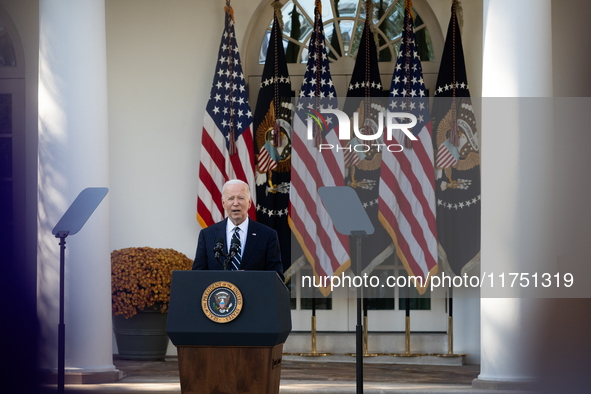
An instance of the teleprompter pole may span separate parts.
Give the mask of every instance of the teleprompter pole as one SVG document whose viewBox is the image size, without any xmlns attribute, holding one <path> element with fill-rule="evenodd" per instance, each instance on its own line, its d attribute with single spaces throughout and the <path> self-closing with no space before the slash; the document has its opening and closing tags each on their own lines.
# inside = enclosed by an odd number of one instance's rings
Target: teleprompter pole
<svg viewBox="0 0 591 394">
<path fill-rule="evenodd" d="M 65 334 L 64 311 L 65 276 L 65 248 L 66 242 L 65 240 L 69 232 L 64 231 L 56 233 L 56 238 L 60 238 L 60 283 L 59 306 L 58 341 L 58 394 L 64 394 L 65 372 Z"/>
<path fill-rule="evenodd" d="M 448 327 L 448 353 L 449 355 L 453 355 L 453 286 L 451 286 L 450 289 L 449 306 Z"/>
<path fill-rule="evenodd" d="M 369 350 L 368 337 L 368 298 L 363 296 L 363 302 L 362 306 L 363 310 L 363 321 L 362 325 L 363 329 L 363 357 L 373 357 L 377 356 L 386 355 L 383 353 L 369 353 L 368 348 Z M 356 353 L 345 353 L 346 356 L 356 357 Z"/>
<path fill-rule="evenodd" d="M 362 303 L 363 297 L 361 285 L 357 289 L 357 314 L 356 337 L 356 394 L 363 394 L 363 336 L 362 313 L 363 307 Z M 352 231 L 351 234 L 355 238 L 356 244 L 356 256 L 357 272 L 361 272 L 361 239 L 367 235 L 365 231 Z"/>
</svg>

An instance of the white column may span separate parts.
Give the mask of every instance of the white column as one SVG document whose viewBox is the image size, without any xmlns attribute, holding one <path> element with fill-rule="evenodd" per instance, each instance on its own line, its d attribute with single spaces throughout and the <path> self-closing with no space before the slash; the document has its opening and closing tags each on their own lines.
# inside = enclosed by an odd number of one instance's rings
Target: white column
<svg viewBox="0 0 591 394">
<path fill-rule="evenodd" d="M 552 97 L 553 93 L 552 72 L 552 41 L 551 0 L 484 0 L 483 9 L 483 97 Z"/>
<path fill-rule="evenodd" d="M 553 191 L 553 137 L 551 101 L 542 97 L 552 97 L 552 53 L 551 0 L 484 0 L 483 62 L 482 171 L 482 247 L 481 272 L 493 273 L 530 272 L 544 272 L 556 264 L 552 240 L 554 200 Z M 535 380 L 535 363 L 532 357 L 536 350 L 535 335 L 537 322 L 541 309 L 539 300 L 522 298 L 482 298 L 481 303 L 481 373 L 473 383 L 474 388 L 506 389 L 521 388 Z M 498 280 L 492 292 L 496 294 L 500 285 Z"/>
<path fill-rule="evenodd" d="M 109 187 L 109 172 L 105 8 L 104 0 L 40 0 L 39 98 L 38 257 L 38 309 L 42 327 L 41 367 L 55 371 L 57 367 L 57 335 L 59 304 L 59 244 L 50 231 L 80 191 L 88 187 Z M 112 361 L 112 342 L 110 280 L 110 241 L 109 200 L 108 194 L 80 232 L 66 239 L 65 312 L 65 358 L 66 374 L 76 372 L 80 382 L 85 382 L 83 376 L 93 375 L 94 380 L 108 381 L 116 379 L 117 373 Z"/>
</svg>

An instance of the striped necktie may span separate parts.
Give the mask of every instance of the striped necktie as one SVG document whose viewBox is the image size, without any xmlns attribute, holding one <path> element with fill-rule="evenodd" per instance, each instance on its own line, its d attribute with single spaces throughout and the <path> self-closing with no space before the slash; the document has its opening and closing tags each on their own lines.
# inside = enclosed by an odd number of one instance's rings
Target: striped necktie
<svg viewBox="0 0 591 394">
<path fill-rule="evenodd" d="M 239 227 L 235 227 L 233 237 L 232 235 L 231 245 L 233 244 L 237 244 L 238 246 L 237 252 L 232 261 L 232 270 L 238 270 L 240 269 L 241 261 L 241 254 L 242 254 L 240 238 L 239 233 Z"/>
</svg>

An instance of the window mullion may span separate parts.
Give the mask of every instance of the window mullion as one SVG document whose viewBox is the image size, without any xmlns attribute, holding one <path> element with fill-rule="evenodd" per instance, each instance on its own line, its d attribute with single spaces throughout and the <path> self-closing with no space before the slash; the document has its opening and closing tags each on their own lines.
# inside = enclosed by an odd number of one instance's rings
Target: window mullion
<svg viewBox="0 0 591 394">
<path fill-rule="evenodd" d="M 376 27 L 376 28 L 380 26 L 383 21 L 389 16 L 389 14 L 393 7 L 395 7 L 400 0 L 396 0 L 387 8 L 382 16 L 375 25 Z M 360 0 L 362 1 L 364 0 Z"/>
<path fill-rule="evenodd" d="M 300 6 L 299 2 L 297 0 L 293 0 L 294 2 L 301 11 L 302 15 L 308 20 L 312 27 L 313 25 L 314 27 L 314 20 L 310 18 L 310 17 L 305 10 L 304 7 Z"/>
</svg>

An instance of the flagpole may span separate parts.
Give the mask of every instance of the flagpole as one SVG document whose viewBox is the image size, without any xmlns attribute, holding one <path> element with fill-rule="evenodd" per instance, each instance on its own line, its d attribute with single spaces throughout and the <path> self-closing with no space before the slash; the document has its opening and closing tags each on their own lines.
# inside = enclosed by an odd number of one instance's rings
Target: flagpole
<svg viewBox="0 0 591 394">
<path fill-rule="evenodd" d="M 451 112 L 452 116 L 451 127 L 450 141 L 455 147 L 459 147 L 459 137 L 457 127 L 457 114 L 456 91 L 456 27 L 456 23 L 453 23 L 452 26 L 453 35 L 452 48 L 452 97 Z M 457 0 L 452 0 L 452 19 L 455 20 L 456 16 Z M 451 295 L 450 298 L 451 301 Z"/>
<path fill-rule="evenodd" d="M 467 356 L 467 354 L 454 353 L 453 348 L 453 286 L 449 287 L 448 316 L 448 353 L 433 353 L 430 355 L 434 356 L 446 358 L 455 358 Z"/>
<path fill-rule="evenodd" d="M 319 357 L 331 355 L 334 353 L 317 352 L 317 345 L 316 322 L 316 300 L 314 292 L 312 295 L 312 305 L 311 328 L 311 352 L 305 353 L 292 353 L 295 355 L 305 357 Z M 315 287 L 313 291 L 315 292 Z"/>
<path fill-rule="evenodd" d="M 400 357 L 418 357 L 427 356 L 429 353 L 411 353 L 410 350 L 410 286 L 407 286 L 405 292 L 405 353 L 392 353 L 388 354 L 389 356 Z"/>
<path fill-rule="evenodd" d="M 277 59 L 274 65 L 274 95 L 273 100 L 274 116 L 275 120 L 273 128 L 274 132 L 273 140 L 276 148 L 280 147 L 281 142 L 281 134 L 280 127 L 278 122 L 280 110 L 279 77 L 279 67 Z M 273 43 L 274 47 L 275 54 L 279 53 L 278 52 L 278 41 L 281 37 L 280 36 L 278 40 L 279 33 L 278 32 L 279 26 L 277 26 L 277 23 L 273 23 L 274 35 L 275 38 Z M 278 14 L 278 7 L 274 5 L 274 17 L 278 22 L 277 12 Z M 280 3 L 278 0 L 274 4 Z"/>
</svg>

